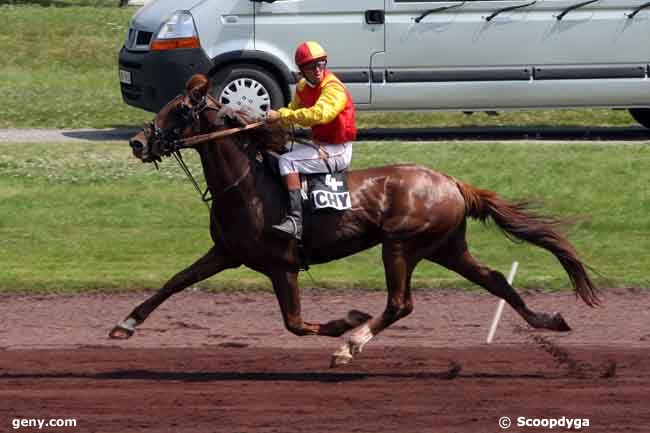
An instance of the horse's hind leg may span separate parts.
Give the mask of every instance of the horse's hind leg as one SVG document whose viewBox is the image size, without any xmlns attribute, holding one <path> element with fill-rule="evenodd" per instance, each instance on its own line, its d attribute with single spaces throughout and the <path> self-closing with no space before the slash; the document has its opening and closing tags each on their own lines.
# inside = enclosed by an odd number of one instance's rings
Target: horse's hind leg
<svg viewBox="0 0 650 433">
<path fill-rule="evenodd" d="M 161 304 L 168 298 L 174 294 L 179 292 L 191 285 L 210 277 L 226 269 L 238 267 L 240 263 L 234 261 L 214 246 L 209 252 L 185 269 L 175 275 L 157 292 L 134 309 L 124 320 L 120 322 L 113 328 L 109 334 L 110 337 L 116 339 L 125 339 L 133 335 L 136 326 L 140 324 Z"/>
<path fill-rule="evenodd" d="M 491 269 L 477 261 L 469 252 L 463 239 L 449 249 L 443 247 L 434 255 L 427 259 L 440 264 L 488 290 L 492 294 L 504 299 L 531 327 L 556 331 L 568 331 L 571 329 L 559 313 L 552 315 L 534 312 L 528 308 L 523 300 L 508 282 L 502 273 Z"/>
<path fill-rule="evenodd" d="M 414 254 L 410 254 L 406 243 L 398 241 L 391 241 L 383 243 L 382 255 L 385 271 L 388 294 L 387 305 L 382 314 L 371 319 L 354 330 L 349 336 L 347 340 L 332 356 L 331 367 L 335 367 L 349 363 L 356 354 L 361 352 L 364 345 L 379 333 L 397 321 L 411 313 L 413 309 L 413 302 L 410 285 L 412 273 L 417 263 Z"/>
</svg>

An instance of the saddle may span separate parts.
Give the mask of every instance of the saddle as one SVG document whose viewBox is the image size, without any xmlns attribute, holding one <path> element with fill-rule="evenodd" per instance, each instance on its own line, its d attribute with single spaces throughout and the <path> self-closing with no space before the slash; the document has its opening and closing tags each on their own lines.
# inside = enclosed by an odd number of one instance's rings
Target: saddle
<svg viewBox="0 0 650 433">
<path fill-rule="evenodd" d="M 310 174 L 300 173 L 303 202 L 303 210 L 310 212 L 315 211 L 319 211 L 327 209 L 337 211 L 347 210 L 351 208 L 351 199 L 347 181 L 347 170 L 325 173 L 318 173 Z M 278 163 L 279 154 L 273 151 L 265 150 L 265 155 L 263 159 L 271 172 L 279 177 L 280 175 Z"/>
<path fill-rule="evenodd" d="M 342 211 L 351 208 L 351 199 L 347 181 L 347 170 L 332 173 L 300 174 L 301 184 L 301 193 L 303 201 L 303 239 L 296 244 L 298 255 L 298 269 L 302 271 L 308 271 L 310 262 L 305 245 L 308 241 L 309 227 L 312 223 L 312 216 L 317 213 Z M 268 149 L 258 155 L 258 162 L 262 163 L 275 176 L 280 177 L 279 160 L 280 154 Z"/>
</svg>

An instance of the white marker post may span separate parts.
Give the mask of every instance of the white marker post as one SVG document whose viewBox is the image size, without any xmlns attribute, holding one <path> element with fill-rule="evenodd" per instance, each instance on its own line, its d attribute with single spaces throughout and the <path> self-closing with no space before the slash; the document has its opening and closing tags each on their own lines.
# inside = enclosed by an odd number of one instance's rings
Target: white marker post
<svg viewBox="0 0 650 433">
<path fill-rule="evenodd" d="M 505 300 L 501 299 L 499 303 L 495 312 L 489 332 L 486 341 L 487 344 L 490 344 L 493 340 L 496 330 L 499 321 L 502 314 L 505 303 Z M 518 262 L 514 261 L 512 264 L 509 275 L 507 279 L 508 283 L 512 285 L 518 266 Z"/>
</svg>

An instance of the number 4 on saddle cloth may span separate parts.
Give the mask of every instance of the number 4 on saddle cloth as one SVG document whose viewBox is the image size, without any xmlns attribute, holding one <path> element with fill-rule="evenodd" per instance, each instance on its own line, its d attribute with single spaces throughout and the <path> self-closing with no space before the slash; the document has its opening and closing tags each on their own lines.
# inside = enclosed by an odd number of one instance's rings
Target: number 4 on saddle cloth
<svg viewBox="0 0 650 433">
<path fill-rule="evenodd" d="M 303 226 L 306 232 L 311 223 L 311 215 L 322 212 L 336 212 L 345 210 L 351 208 L 351 199 L 347 181 L 347 170 L 339 172 L 327 173 L 308 174 L 300 173 L 301 179 L 303 203 Z M 309 270 L 310 259 L 306 251 L 304 242 L 307 241 L 304 236 L 302 240 L 297 243 L 300 270 Z"/>
<path fill-rule="evenodd" d="M 325 209 L 336 210 L 345 210 L 351 208 L 351 199 L 347 181 L 347 170 L 335 171 L 328 173 L 314 173 L 312 174 L 300 173 L 301 185 L 301 191 L 303 199 L 303 209 L 308 213 L 314 211 Z M 269 171 L 274 175 L 279 177 L 280 173 L 278 165 L 279 153 L 268 150 L 258 155 L 257 161 L 264 164 Z"/>
<path fill-rule="evenodd" d="M 347 171 L 324 174 L 301 174 L 303 199 L 309 201 L 311 210 L 316 211 L 323 209 L 345 210 L 351 208 L 351 200 L 347 182 Z"/>
</svg>

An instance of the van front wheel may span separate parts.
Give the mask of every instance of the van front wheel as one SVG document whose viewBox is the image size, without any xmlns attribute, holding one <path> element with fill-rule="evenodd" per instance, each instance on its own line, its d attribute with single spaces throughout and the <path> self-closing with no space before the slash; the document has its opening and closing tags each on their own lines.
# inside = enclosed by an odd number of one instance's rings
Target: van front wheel
<svg viewBox="0 0 650 433">
<path fill-rule="evenodd" d="M 647 128 L 650 128 L 650 108 L 630 108 L 629 111 L 631 115 L 638 123 Z"/>
<path fill-rule="evenodd" d="M 256 114 L 260 115 L 271 108 L 278 108 L 285 105 L 283 93 L 274 76 L 264 69 L 253 65 L 233 65 L 222 70 L 212 79 L 213 87 L 212 94 L 222 103 L 230 106 L 238 110 L 249 110 Z"/>
</svg>

